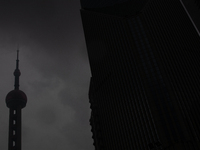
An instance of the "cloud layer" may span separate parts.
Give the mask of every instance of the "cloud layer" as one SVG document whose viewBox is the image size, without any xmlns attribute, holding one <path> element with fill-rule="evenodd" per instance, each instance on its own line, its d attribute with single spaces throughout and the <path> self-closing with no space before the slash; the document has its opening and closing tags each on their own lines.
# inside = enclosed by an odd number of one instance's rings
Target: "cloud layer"
<svg viewBox="0 0 200 150">
<path fill-rule="evenodd" d="M 1 136 L 0 149 L 7 149 L 8 129 L 8 109 L 5 104 L 4 100 L 7 93 L 13 89 L 14 78 L 13 73 L 15 66 L 16 52 L 17 44 L 19 44 L 20 52 L 20 69 L 22 74 L 20 78 L 20 88 L 27 94 L 28 100 L 27 106 L 23 110 L 23 136 L 23 140 L 22 145 L 23 149 L 36 150 L 42 150 L 46 149 L 53 150 L 57 149 L 62 150 L 68 149 L 75 150 L 90 150 L 94 149 L 92 142 L 89 121 L 90 111 L 89 107 L 88 92 L 90 72 L 81 23 L 79 12 L 79 1 L 45 0 L 38 0 L 31 2 L 21 0 L 17 1 L 0 2 L 0 33 L 0 46 L 1 52 L 0 58 L 1 78 L 2 82 L 0 89 L 1 93 L 0 110 L 0 132 Z"/>
</svg>

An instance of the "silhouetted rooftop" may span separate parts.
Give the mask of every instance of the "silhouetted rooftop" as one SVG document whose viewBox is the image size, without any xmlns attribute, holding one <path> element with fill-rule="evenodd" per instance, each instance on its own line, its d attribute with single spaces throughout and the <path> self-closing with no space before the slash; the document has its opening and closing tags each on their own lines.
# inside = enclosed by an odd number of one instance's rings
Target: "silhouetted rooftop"
<svg viewBox="0 0 200 150">
<path fill-rule="evenodd" d="M 83 9 L 87 10 L 91 10 L 96 12 L 100 12 L 102 13 L 114 15 L 121 16 L 131 16 L 136 14 L 142 10 L 142 9 L 149 0 L 102 0 L 104 1 L 96 0 L 88 2 L 90 1 L 88 0 L 81 0 L 81 5 Z"/>
</svg>

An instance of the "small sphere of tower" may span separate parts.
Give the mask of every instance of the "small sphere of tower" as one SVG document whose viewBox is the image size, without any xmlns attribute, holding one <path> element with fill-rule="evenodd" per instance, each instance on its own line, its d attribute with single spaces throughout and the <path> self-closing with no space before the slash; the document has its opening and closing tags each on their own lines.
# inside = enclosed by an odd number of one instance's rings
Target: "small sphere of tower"
<svg viewBox="0 0 200 150">
<path fill-rule="evenodd" d="M 6 97 L 6 104 L 8 108 L 24 108 L 26 105 L 27 101 L 27 97 L 25 93 L 23 91 L 19 90 L 13 90 L 9 92 Z"/>
<path fill-rule="evenodd" d="M 13 76 L 20 76 L 21 74 L 20 70 L 18 69 L 16 69 L 13 74 L 15 75 Z"/>
</svg>

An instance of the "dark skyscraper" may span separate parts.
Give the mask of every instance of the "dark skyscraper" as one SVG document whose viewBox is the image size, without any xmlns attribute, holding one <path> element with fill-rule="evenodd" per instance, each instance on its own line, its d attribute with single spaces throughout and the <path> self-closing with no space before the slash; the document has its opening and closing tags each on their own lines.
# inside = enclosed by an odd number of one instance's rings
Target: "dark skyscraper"
<svg viewBox="0 0 200 150">
<path fill-rule="evenodd" d="M 6 98 L 6 102 L 7 106 L 10 110 L 9 115 L 9 135 L 8 146 L 8 150 L 21 150 L 21 114 L 22 108 L 26 107 L 27 99 L 26 95 L 23 91 L 19 90 L 19 77 L 21 74 L 19 68 L 19 66 L 18 51 L 17 52 L 16 68 L 14 72 L 15 79 L 14 90 L 10 91 L 7 95 Z"/>
<path fill-rule="evenodd" d="M 95 150 L 145 150 L 154 149 L 177 150 L 199 150 L 200 130 L 200 81 L 199 77 L 200 73 L 200 38 L 199 34 L 200 0 L 96 0 L 81 0 L 82 8 L 81 13 L 92 76 L 90 84 L 89 97 L 92 109 L 90 122 L 92 128 Z"/>
</svg>

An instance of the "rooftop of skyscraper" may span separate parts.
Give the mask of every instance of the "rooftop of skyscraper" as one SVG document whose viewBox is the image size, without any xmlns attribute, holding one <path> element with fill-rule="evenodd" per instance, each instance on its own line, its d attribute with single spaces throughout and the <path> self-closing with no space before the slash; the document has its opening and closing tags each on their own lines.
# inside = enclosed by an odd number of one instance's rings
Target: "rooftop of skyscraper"
<svg viewBox="0 0 200 150">
<path fill-rule="evenodd" d="M 104 1 L 96 0 L 92 1 L 86 0 L 81 0 L 81 5 L 83 9 L 91 10 L 94 11 L 104 13 L 106 13 L 119 16 L 131 16 L 136 14 L 141 11 L 144 7 L 148 0 L 134 0 L 136 1 L 130 0 L 102 0 Z"/>
</svg>

